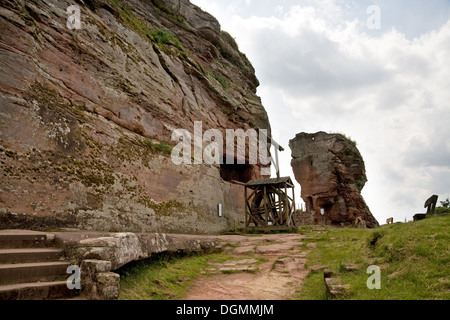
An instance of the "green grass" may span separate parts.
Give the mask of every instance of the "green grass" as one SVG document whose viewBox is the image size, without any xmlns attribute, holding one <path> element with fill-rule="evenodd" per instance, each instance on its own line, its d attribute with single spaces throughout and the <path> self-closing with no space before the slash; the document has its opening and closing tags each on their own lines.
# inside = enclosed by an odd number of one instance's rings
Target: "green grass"
<svg viewBox="0 0 450 320">
<path fill-rule="evenodd" d="M 436 207 L 435 209 L 435 213 L 433 214 L 437 214 L 450 213 L 450 209 L 449 207 L 445 207 L 441 206 L 440 207 Z"/>
<path fill-rule="evenodd" d="M 117 271 L 121 275 L 119 300 L 170 300 L 181 299 L 186 295 L 188 288 L 192 281 L 201 275 L 201 271 L 208 268 L 208 262 L 223 262 L 231 258 L 224 254 L 215 254 L 199 255 L 193 254 L 188 256 L 173 254 L 160 254 L 148 259 L 128 264 Z"/>
<path fill-rule="evenodd" d="M 227 89 L 229 86 L 229 85 L 228 81 L 224 78 L 213 73 L 214 72 L 209 71 L 208 70 L 207 75 L 211 77 L 220 83 L 223 89 Z"/>
<path fill-rule="evenodd" d="M 184 52 L 185 49 L 179 40 L 173 34 L 166 30 L 156 29 L 149 24 L 144 18 L 137 15 L 135 13 L 131 7 L 122 1 L 118 0 L 108 0 L 104 2 L 109 6 L 109 10 L 114 10 L 120 21 L 123 25 L 134 31 L 151 44 L 153 44 L 161 50 L 168 54 L 174 54 L 170 48 L 172 46 L 177 49 L 178 52 Z M 154 0 L 150 2 L 161 12 L 179 24 L 183 24 L 184 20 L 180 20 L 182 17 L 178 15 L 172 10 L 164 5 L 164 1 Z M 88 0 L 86 6 L 95 12 L 100 6 L 99 1 L 93 0 Z M 99 27 L 99 28 L 100 33 L 105 31 Z M 162 11 L 163 7 L 167 10 Z"/>
<path fill-rule="evenodd" d="M 167 155 L 171 155 L 172 151 L 172 147 L 165 142 L 159 142 L 158 144 L 154 143 L 150 140 L 148 139 L 146 139 L 141 142 L 141 144 L 146 147 L 151 151 L 154 152 L 159 152 Z"/>
<path fill-rule="evenodd" d="M 156 29 L 157 30 L 152 30 L 148 31 L 149 35 L 153 38 L 156 43 L 161 44 L 171 44 L 171 43 L 179 47 L 182 47 L 181 43 L 173 34 L 169 32 L 164 30 Z"/>
<path fill-rule="evenodd" d="M 357 299 L 361 300 L 380 299 L 393 300 L 416 299 L 450 299 L 450 251 L 449 247 L 450 239 L 450 215 L 439 216 L 435 215 L 424 220 L 405 224 L 401 223 L 383 226 L 376 229 L 351 229 L 327 228 L 325 232 L 320 233 L 312 230 L 302 231 L 314 238 L 308 241 L 317 243 L 317 248 L 313 249 L 307 257 L 307 266 L 324 265 L 336 272 L 342 283 L 351 285 L 348 295 L 343 299 Z M 327 298 L 322 272 L 309 273 L 297 295 L 297 299 L 305 299 L 321 300 Z M 373 264 L 379 266 L 381 270 L 381 290 L 369 290 L 366 285 L 366 281 L 371 274 L 366 273 L 367 267 Z M 341 266 L 348 263 L 358 264 L 360 268 L 356 271 L 347 271 Z M 370 261 L 369 258 L 377 258 L 376 262 Z"/>
</svg>

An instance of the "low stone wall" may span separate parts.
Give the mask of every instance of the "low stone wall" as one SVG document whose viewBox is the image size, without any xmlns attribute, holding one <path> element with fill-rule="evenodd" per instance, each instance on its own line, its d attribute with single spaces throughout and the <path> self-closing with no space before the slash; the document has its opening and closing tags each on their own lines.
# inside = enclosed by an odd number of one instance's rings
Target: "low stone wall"
<svg viewBox="0 0 450 320">
<path fill-rule="evenodd" d="M 221 245 L 218 238 L 213 236 L 203 236 L 168 234 L 127 233 L 70 232 L 56 232 L 56 243 L 63 248 L 65 257 L 75 265 L 80 266 L 82 293 L 85 298 L 106 300 L 119 298 L 120 276 L 113 271 L 130 262 L 145 259 L 162 252 L 183 252 L 187 253 L 221 251 Z"/>
</svg>

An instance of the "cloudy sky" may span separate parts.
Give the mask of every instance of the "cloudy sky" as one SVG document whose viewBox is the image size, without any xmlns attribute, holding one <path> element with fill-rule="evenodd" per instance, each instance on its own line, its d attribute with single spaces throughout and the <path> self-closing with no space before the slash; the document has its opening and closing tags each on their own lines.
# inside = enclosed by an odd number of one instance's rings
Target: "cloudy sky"
<svg viewBox="0 0 450 320">
<path fill-rule="evenodd" d="M 388 217 L 394 217 L 394 221 L 410 220 L 414 213 L 424 212 L 423 203 L 431 194 L 438 194 L 441 201 L 450 196 L 450 0 L 386 0 L 382 1 L 298 0 L 190 0 L 216 17 L 224 30 L 228 31 L 236 40 L 241 51 L 245 53 L 255 67 L 257 76 L 261 84 L 258 93 L 269 115 L 274 135 L 287 150 L 280 155 L 281 175 L 293 175 L 290 165 L 290 150 L 287 142 L 300 132 L 341 132 L 354 139 L 365 161 L 368 180 L 362 193 L 374 216 L 383 224 Z"/>
</svg>

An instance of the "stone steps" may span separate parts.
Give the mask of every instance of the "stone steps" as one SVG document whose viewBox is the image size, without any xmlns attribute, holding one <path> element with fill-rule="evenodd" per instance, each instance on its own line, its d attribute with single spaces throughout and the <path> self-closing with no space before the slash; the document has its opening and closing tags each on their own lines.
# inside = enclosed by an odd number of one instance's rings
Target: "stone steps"
<svg viewBox="0 0 450 320">
<path fill-rule="evenodd" d="M 53 248 L 29 248 L 19 249 L 13 248 L 15 249 L 0 249 L 0 264 L 7 263 L 24 263 L 42 261 L 55 261 L 61 259 L 62 255 L 62 250 Z"/>
<path fill-rule="evenodd" d="M 4 285 L 0 286 L 0 300 L 45 300 L 50 298 L 53 299 L 63 299 L 68 298 L 75 297 L 77 293 L 75 290 L 69 290 L 67 287 L 66 281 L 54 281 L 50 282 L 38 282 Z"/>
<path fill-rule="evenodd" d="M 0 264 L 0 285 L 9 284 L 38 281 L 52 281 L 62 277 L 67 278 L 66 273 L 67 267 L 71 264 L 67 262 L 34 262 L 32 263 L 6 264 Z"/>
<path fill-rule="evenodd" d="M 70 275 L 66 273 L 69 262 L 63 260 L 62 250 L 54 247 L 54 236 L 46 233 L 26 230 L 0 230 L 0 300 L 34 300 L 53 299 L 72 298 L 78 294 L 78 290 L 68 290 L 66 280 Z"/>
<path fill-rule="evenodd" d="M 22 248 L 41 247 L 45 247 L 47 244 L 47 236 L 44 232 L 40 232 L 25 230 L 0 230 L 0 248 Z"/>
</svg>

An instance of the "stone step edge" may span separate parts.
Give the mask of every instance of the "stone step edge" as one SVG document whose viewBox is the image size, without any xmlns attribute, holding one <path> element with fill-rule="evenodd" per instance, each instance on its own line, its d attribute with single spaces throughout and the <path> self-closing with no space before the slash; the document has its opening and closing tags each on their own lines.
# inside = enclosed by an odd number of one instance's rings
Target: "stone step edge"
<svg viewBox="0 0 450 320">
<path fill-rule="evenodd" d="M 24 283 L 14 284 L 0 285 L 0 292 L 4 292 L 23 289 L 30 288 L 38 287 L 53 286 L 67 285 L 67 281 L 49 281 L 47 282 L 36 282 Z"/>
<path fill-rule="evenodd" d="M 28 254 L 29 253 L 56 253 L 63 252 L 63 249 L 57 248 L 46 247 L 42 248 L 0 248 L 0 255 L 3 254 L 9 254 L 13 253 L 15 254 L 24 253 Z"/>
<path fill-rule="evenodd" d="M 67 261 L 53 261 L 49 262 L 33 262 L 27 263 L 7 264 L 0 264 L 0 270 L 18 268 L 24 268 L 54 266 L 60 266 L 65 265 L 69 266 L 71 264 Z"/>
<path fill-rule="evenodd" d="M 63 249 L 55 248 L 6 248 L 8 249 L 0 248 L 0 265 L 7 264 L 11 264 L 47 262 L 55 262 L 64 260 L 64 253 Z"/>
<path fill-rule="evenodd" d="M 70 290 L 67 286 L 66 281 L 44 281 L 40 282 L 33 282 L 14 284 L 0 285 L 0 300 L 49 300 L 72 299 L 77 299 L 80 295 L 80 290 Z"/>
</svg>

